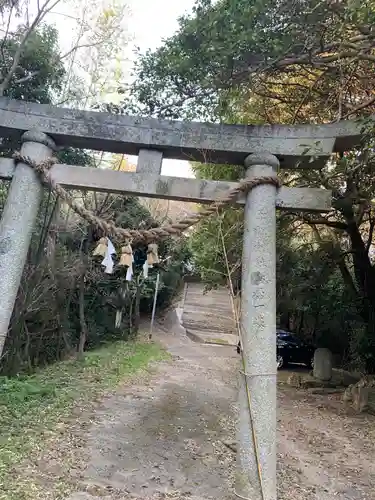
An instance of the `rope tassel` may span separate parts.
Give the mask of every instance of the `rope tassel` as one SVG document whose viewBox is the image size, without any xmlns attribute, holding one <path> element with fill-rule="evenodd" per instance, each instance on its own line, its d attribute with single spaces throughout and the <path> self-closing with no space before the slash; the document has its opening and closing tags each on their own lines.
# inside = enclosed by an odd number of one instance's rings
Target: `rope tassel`
<svg viewBox="0 0 375 500">
<path fill-rule="evenodd" d="M 148 245 L 147 254 L 147 261 L 148 267 L 153 267 L 154 265 L 159 263 L 158 249 L 158 245 L 156 244 L 150 244 Z"/>
<path fill-rule="evenodd" d="M 124 266 L 131 267 L 133 262 L 133 251 L 129 240 L 125 240 L 125 244 L 121 249 L 121 253 L 120 260 L 118 265 L 120 266 Z"/>
<path fill-rule="evenodd" d="M 106 237 L 101 237 L 95 249 L 94 250 L 92 255 L 95 256 L 100 256 L 104 258 L 106 254 L 108 246 L 107 239 Z"/>
</svg>

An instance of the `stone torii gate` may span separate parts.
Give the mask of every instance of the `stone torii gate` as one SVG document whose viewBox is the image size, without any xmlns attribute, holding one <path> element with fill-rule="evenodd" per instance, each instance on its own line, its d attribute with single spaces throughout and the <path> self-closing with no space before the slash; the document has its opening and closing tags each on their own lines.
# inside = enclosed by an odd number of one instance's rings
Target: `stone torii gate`
<svg viewBox="0 0 375 500">
<path fill-rule="evenodd" d="M 0 136 L 22 135 L 22 153 L 38 163 L 51 156 L 57 147 L 72 147 L 139 155 L 136 173 L 129 173 L 66 165 L 54 165 L 50 172 L 52 179 L 66 188 L 188 201 L 206 204 L 216 200 L 237 183 L 189 179 L 161 175 L 162 158 L 246 165 L 248 178 L 276 176 L 278 168 L 319 168 L 333 152 L 346 151 L 359 143 L 359 126 L 349 121 L 328 125 L 278 126 L 222 125 L 158 120 L 60 108 L 0 98 Z M 259 186 L 237 201 L 245 206 L 245 222 L 242 269 L 241 320 L 245 372 L 240 380 L 236 497 L 254 500 L 276 500 L 276 275 L 276 208 L 284 210 L 325 212 L 331 209 L 331 192 L 322 189 L 277 187 L 268 184 Z M 22 274 L 35 221 L 42 197 L 43 188 L 34 170 L 25 164 L 0 158 L 0 178 L 12 181 L 0 226 L 0 289 L 2 293 L 0 312 L 0 356 L 2 351 Z"/>
</svg>

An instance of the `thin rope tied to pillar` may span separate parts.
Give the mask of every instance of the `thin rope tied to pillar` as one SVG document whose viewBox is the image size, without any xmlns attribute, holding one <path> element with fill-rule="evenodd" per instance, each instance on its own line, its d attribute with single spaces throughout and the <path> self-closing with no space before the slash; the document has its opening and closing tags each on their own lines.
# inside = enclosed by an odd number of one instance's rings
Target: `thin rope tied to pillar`
<svg viewBox="0 0 375 500">
<path fill-rule="evenodd" d="M 51 190 L 65 202 L 79 215 L 88 222 L 98 228 L 106 235 L 118 238 L 121 240 L 130 239 L 134 242 L 148 242 L 157 241 L 170 236 L 179 236 L 188 228 L 198 223 L 205 218 L 217 213 L 217 211 L 235 202 L 241 194 L 246 193 L 258 186 L 268 184 L 279 188 L 281 184 L 278 178 L 273 176 L 258 177 L 251 179 L 244 179 L 240 180 L 237 186 L 231 189 L 222 197 L 212 203 L 197 213 L 188 216 L 175 223 L 165 226 L 146 230 L 138 229 L 136 230 L 126 229 L 116 226 L 113 221 L 107 221 L 99 217 L 79 203 L 59 184 L 54 181 L 50 174 L 51 167 L 59 161 L 55 158 L 51 157 L 39 163 L 33 161 L 30 157 L 23 155 L 19 152 L 14 152 L 13 157 L 16 161 L 24 163 L 34 169 L 43 183 L 47 184 Z"/>
</svg>

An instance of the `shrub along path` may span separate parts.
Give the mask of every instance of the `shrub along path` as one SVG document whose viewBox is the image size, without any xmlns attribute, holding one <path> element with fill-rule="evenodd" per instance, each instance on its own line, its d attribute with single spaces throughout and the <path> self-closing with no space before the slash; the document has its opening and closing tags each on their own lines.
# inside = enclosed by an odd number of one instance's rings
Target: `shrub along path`
<svg viewBox="0 0 375 500">
<path fill-rule="evenodd" d="M 0 376 L 0 500 L 15 500 L 62 499 L 77 486 L 72 481 L 69 469 L 80 462 L 81 448 L 85 440 L 84 433 L 93 416 L 93 412 L 104 394 L 109 394 L 126 381 L 135 381 L 140 377 L 145 378 L 145 370 L 152 360 L 166 359 L 167 354 L 159 345 L 151 344 L 119 342 L 93 352 L 89 352 L 82 361 L 72 360 L 54 364 L 33 375 L 9 379 Z"/>
</svg>

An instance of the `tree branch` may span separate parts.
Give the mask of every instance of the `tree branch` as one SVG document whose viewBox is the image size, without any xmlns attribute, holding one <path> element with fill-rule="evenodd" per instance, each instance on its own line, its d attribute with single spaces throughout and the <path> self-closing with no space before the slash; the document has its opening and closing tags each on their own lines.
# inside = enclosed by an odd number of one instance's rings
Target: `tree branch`
<svg viewBox="0 0 375 500">
<path fill-rule="evenodd" d="M 39 11 L 34 20 L 28 28 L 25 33 L 15 53 L 13 58 L 13 62 L 7 74 L 3 79 L 0 85 L 0 96 L 3 96 L 17 68 L 24 48 L 30 36 L 35 29 L 45 16 L 48 13 L 61 1 L 59 0 L 55 0 L 53 4 L 48 7 L 48 5 L 52 0 L 46 0 Z"/>
<path fill-rule="evenodd" d="M 366 250 L 368 254 L 372 243 L 373 236 L 374 234 L 375 224 L 375 220 L 373 217 L 370 222 L 369 232 L 368 239 L 366 245 Z"/>
<path fill-rule="evenodd" d="M 333 42 L 325 46 L 300 56 L 282 57 L 276 60 L 270 62 L 263 68 L 260 63 L 257 67 L 251 65 L 244 71 L 242 71 L 233 76 L 234 81 L 240 81 L 248 75 L 260 71 L 271 71 L 274 69 L 282 69 L 289 66 L 300 65 L 309 65 L 315 67 L 320 67 L 333 62 L 341 61 L 345 59 L 349 59 L 366 60 L 371 62 L 375 62 L 375 56 L 363 51 L 375 48 L 374 34 L 360 35 L 351 38 L 347 41 Z M 352 50 L 337 50 L 346 47 Z M 332 51 L 335 53 L 326 55 Z M 358 42 L 363 44 L 357 45 Z"/>
<path fill-rule="evenodd" d="M 38 70 L 36 71 L 34 71 L 23 77 L 15 81 L 14 83 L 17 84 L 25 83 L 29 81 L 40 73 L 40 71 Z"/>
<path fill-rule="evenodd" d="M 67 52 L 57 59 L 60 61 L 64 59 L 70 55 L 75 51 L 81 48 L 89 48 L 98 46 L 102 44 L 103 44 L 104 40 L 101 40 L 97 42 L 88 43 L 78 44 L 73 47 Z"/>
<path fill-rule="evenodd" d="M 9 14 L 6 29 L 4 36 L 2 40 L 1 47 L 1 53 L 3 61 L 5 61 L 4 48 L 7 40 L 8 34 L 9 36 L 9 31 L 11 20 L 13 10 L 13 6 L 12 6 L 9 12 Z M 3 76 L 1 73 L 1 78 L 3 78 Z"/>
<path fill-rule="evenodd" d="M 344 119 L 345 119 L 352 115 L 357 113 L 358 112 L 375 103 L 375 96 L 373 96 L 373 97 L 363 102 L 359 105 L 353 108 L 347 113 L 341 118 Z"/>
<path fill-rule="evenodd" d="M 301 101 L 296 110 L 294 110 L 294 114 L 293 117 L 292 122 L 294 125 L 296 121 L 299 113 L 302 107 L 305 103 L 307 99 L 309 99 L 313 91 L 316 86 L 326 74 L 328 70 L 325 70 L 319 75 L 310 87 L 309 89 L 308 87 L 308 92 L 304 95 Z"/>
<path fill-rule="evenodd" d="M 348 226 L 346 223 L 338 221 L 331 221 L 323 217 L 319 218 L 311 218 L 309 217 L 305 214 L 298 214 L 294 213 L 294 215 L 301 217 L 303 221 L 310 225 L 325 225 L 325 226 L 341 230 L 347 230 Z"/>
</svg>

